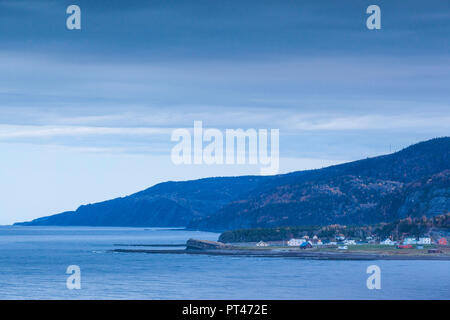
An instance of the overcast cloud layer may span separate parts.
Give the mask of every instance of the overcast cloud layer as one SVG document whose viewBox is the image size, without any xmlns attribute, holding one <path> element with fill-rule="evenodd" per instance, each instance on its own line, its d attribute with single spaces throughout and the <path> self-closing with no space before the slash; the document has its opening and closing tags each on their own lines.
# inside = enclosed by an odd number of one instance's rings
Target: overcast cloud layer
<svg viewBox="0 0 450 320">
<path fill-rule="evenodd" d="M 317 167 L 395 151 L 419 141 L 450 134 L 450 58 L 449 54 L 450 4 L 447 0 L 423 1 L 375 1 L 382 9 L 382 30 L 370 31 L 365 26 L 367 1 L 115 1 L 0 0 L 0 144 L 1 150 L 0 225 L 76 208 L 80 204 L 102 200 L 131 193 L 161 181 L 225 175 L 259 174 L 259 167 L 246 166 L 174 167 L 170 161 L 170 134 L 174 128 L 193 127 L 193 120 L 202 120 L 204 127 L 227 128 L 280 128 L 280 172 Z M 82 31 L 68 31 L 65 26 L 66 9 L 69 4 L 78 4 L 82 11 Z"/>
</svg>

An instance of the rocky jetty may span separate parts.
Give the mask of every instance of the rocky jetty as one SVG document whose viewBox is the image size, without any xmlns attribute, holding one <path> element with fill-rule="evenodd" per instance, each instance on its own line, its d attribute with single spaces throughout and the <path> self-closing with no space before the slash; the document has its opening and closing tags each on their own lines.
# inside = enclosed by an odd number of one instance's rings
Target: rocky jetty
<svg viewBox="0 0 450 320">
<path fill-rule="evenodd" d="M 186 250 L 224 250 L 235 249 L 235 247 L 234 246 L 225 244 L 221 242 L 211 241 L 207 240 L 203 240 L 189 239 L 186 244 Z"/>
</svg>

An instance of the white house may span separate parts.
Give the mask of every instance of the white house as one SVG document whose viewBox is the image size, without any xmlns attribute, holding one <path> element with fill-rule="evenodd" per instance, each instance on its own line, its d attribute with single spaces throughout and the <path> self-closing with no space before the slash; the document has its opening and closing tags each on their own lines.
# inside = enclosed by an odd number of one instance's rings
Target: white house
<svg viewBox="0 0 450 320">
<path fill-rule="evenodd" d="M 388 238 L 385 240 L 380 242 L 381 245 L 395 245 L 395 242 Z"/>
<path fill-rule="evenodd" d="M 344 244 L 347 245 L 356 245 L 356 241 L 351 239 L 346 239 L 348 240 L 344 240 Z"/>
<path fill-rule="evenodd" d="M 293 238 L 291 239 L 287 242 L 288 247 L 289 246 L 299 246 L 304 242 L 307 240 L 301 239 L 297 239 Z"/>
<path fill-rule="evenodd" d="M 432 242 L 430 237 L 420 237 L 418 242 L 416 243 L 422 245 L 427 245 L 432 243 L 430 242 Z"/>
<path fill-rule="evenodd" d="M 259 242 L 255 245 L 258 247 L 267 247 L 268 245 L 268 244 L 262 241 Z"/>
<path fill-rule="evenodd" d="M 413 245 L 417 244 L 417 242 L 416 238 L 406 238 L 403 240 L 403 244 L 406 245 Z"/>
</svg>

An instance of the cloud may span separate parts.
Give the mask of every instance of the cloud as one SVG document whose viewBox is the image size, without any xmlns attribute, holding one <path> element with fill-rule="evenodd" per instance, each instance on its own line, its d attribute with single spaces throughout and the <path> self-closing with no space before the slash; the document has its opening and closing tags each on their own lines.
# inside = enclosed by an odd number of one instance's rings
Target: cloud
<svg viewBox="0 0 450 320">
<path fill-rule="evenodd" d="M 401 129 L 419 130 L 428 129 L 428 130 L 441 128 L 442 129 L 450 129 L 450 116 L 429 116 L 425 115 L 419 116 L 413 116 L 405 115 L 397 116 L 372 115 L 357 116 L 342 116 L 323 118 L 324 117 L 318 118 L 310 117 L 309 119 L 305 119 L 302 117 L 295 117 L 289 121 L 291 122 L 293 128 L 300 130 L 327 131 L 358 130 L 403 130 Z"/>
<path fill-rule="evenodd" d="M 90 137 L 89 143 L 96 143 L 95 139 L 107 136 L 120 136 L 132 143 L 136 140 L 140 141 L 142 137 L 157 137 L 158 144 L 166 138 L 168 144 L 170 140 L 168 137 L 175 128 L 192 128 L 194 120 L 202 120 L 205 128 L 234 129 L 238 128 L 271 129 L 276 128 L 281 130 L 281 134 L 293 135 L 308 131 L 316 132 L 349 131 L 377 131 L 414 130 L 419 131 L 450 130 L 450 116 L 416 115 L 388 115 L 370 114 L 354 116 L 317 113 L 299 113 L 292 110 L 285 110 L 281 112 L 266 110 L 266 112 L 256 115 L 250 107 L 237 113 L 233 110 L 228 112 L 224 111 L 220 113 L 186 113 L 170 118 L 170 114 L 161 112 L 155 121 L 150 114 L 144 115 L 135 114 L 117 115 L 108 115 L 88 117 L 63 118 L 59 120 L 55 119 L 52 121 L 66 123 L 91 124 L 90 126 L 82 125 L 10 125 L 6 124 L 0 125 L 0 141 L 14 141 L 18 139 L 34 139 L 41 144 L 43 138 L 59 138 Z M 100 123 L 120 121 L 124 116 L 131 127 L 111 127 L 97 125 Z M 153 127 L 140 127 L 134 126 L 145 120 L 146 116 L 149 122 L 165 123 L 165 126 Z M 70 144 L 72 140 L 67 140 L 66 144 Z M 150 145 L 153 140 L 147 140 Z M 185 119 L 182 123 L 181 118 Z"/>
<path fill-rule="evenodd" d="M 151 135 L 162 135 L 169 134 L 173 130 L 169 128 L 119 128 L 97 127 L 66 126 L 65 127 L 57 126 L 22 126 L 0 125 L 0 139 L 29 138 L 55 137 L 58 136 L 92 136 L 115 135 L 128 135 L 132 136 Z"/>
</svg>

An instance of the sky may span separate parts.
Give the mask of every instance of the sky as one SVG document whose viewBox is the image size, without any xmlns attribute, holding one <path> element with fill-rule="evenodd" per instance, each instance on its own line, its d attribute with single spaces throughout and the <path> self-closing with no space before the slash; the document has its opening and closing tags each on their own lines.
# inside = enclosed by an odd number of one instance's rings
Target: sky
<svg viewBox="0 0 450 320">
<path fill-rule="evenodd" d="M 194 121 L 201 120 L 204 127 L 227 129 L 280 129 L 280 173 L 313 168 L 389 153 L 430 138 L 450 135 L 450 41 L 450 2 L 446 0 L 337 1 L 333 0 L 278 1 L 215 1 L 19 0 L 0 0 L 0 224 L 9 224 L 74 209 L 80 205 L 127 195 L 167 180 L 183 180 L 213 176 L 229 176 L 260 173 L 260 165 L 174 165 L 169 157 L 174 144 L 169 138 L 175 128 L 192 128 Z M 381 9 L 381 30 L 366 29 L 366 7 L 376 3 Z M 66 8 L 74 3 L 81 8 L 81 30 L 68 30 Z"/>
</svg>

